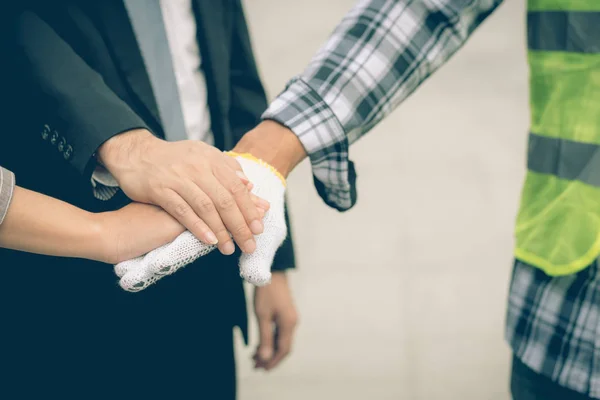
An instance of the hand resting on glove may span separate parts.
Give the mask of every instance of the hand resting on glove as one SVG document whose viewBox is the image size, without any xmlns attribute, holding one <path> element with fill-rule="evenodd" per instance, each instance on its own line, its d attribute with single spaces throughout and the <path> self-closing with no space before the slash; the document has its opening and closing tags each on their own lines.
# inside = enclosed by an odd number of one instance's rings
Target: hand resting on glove
<svg viewBox="0 0 600 400">
<path fill-rule="evenodd" d="M 256 249 L 253 253 L 243 253 L 239 262 L 241 277 L 250 283 L 259 286 L 269 283 L 271 279 L 271 267 L 276 252 L 283 242 L 287 234 L 284 212 L 285 179 L 271 166 L 263 161 L 249 154 L 241 154 L 229 152 L 227 154 L 235 158 L 242 167 L 244 173 L 253 184 L 252 193 L 269 202 L 270 206 L 263 219 L 264 229 L 263 234 L 255 235 Z M 172 242 L 158 248 L 141 257 L 123 262 L 115 266 L 115 272 L 120 279 L 119 284 L 125 290 L 132 292 L 137 292 L 145 289 L 163 277 L 174 273 L 182 267 L 189 264 L 214 250 L 217 246 L 206 244 L 197 239 L 191 232 L 185 231 Z"/>
</svg>

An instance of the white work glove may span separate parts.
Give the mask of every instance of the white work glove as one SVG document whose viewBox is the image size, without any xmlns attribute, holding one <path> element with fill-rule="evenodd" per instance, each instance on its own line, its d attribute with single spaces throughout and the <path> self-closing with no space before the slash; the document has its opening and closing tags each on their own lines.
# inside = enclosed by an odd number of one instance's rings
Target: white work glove
<svg viewBox="0 0 600 400">
<path fill-rule="evenodd" d="M 252 193 L 268 201 L 270 206 L 263 219 L 264 229 L 262 234 L 255 236 L 256 244 L 256 250 L 250 254 L 243 253 L 239 260 L 240 276 L 252 285 L 261 286 L 270 282 L 271 278 L 270 270 L 277 250 L 283 242 L 287 234 L 287 228 L 285 223 L 284 208 L 285 180 L 275 169 L 266 163 L 248 154 L 228 153 L 240 163 L 244 173 L 254 185 Z M 135 292 L 143 290 L 163 277 L 172 274 L 182 267 L 209 253 L 217 247 L 200 241 L 187 230 L 170 243 L 156 249 L 143 256 L 120 263 L 115 266 L 115 273 L 121 278 L 119 284 L 124 290 Z"/>
</svg>

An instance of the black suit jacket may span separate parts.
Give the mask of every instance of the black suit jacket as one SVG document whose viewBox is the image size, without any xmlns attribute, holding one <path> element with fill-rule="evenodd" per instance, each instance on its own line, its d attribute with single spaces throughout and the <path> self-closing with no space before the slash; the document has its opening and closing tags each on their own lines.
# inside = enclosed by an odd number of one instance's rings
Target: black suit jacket
<svg viewBox="0 0 600 400">
<path fill-rule="evenodd" d="M 124 5 L 116 0 L 90 2 L 81 0 L 29 1 L 15 8 L 5 23 L 9 33 L 4 37 L 8 55 L 4 77 L 5 94 L 10 100 L 0 148 L 0 163 L 15 172 L 19 185 L 59 198 L 95 213 L 118 208 L 130 201 L 122 194 L 105 203 L 94 198 L 90 182 L 96 149 L 112 136 L 134 128 L 146 128 L 159 136 L 163 134 L 153 93 Z M 91 261 L 38 256 L 0 249 L 0 264 L 7 275 L 0 281 L 4 343 L 12 342 L 11 349 L 3 348 L 10 362 L 24 369 L 31 360 L 56 357 L 56 347 L 61 348 L 63 358 L 72 359 L 81 348 L 89 350 L 91 343 L 106 351 L 116 343 L 106 339 L 120 330 L 135 332 L 143 315 L 149 320 L 163 317 L 164 321 L 150 328 L 156 330 L 182 319 L 193 318 L 201 323 L 241 327 L 246 334 L 247 316 L 242 283 L 237 266 L 237 257 L 225 257 L 215 252 L 138 294 L 129 294 L 118 288 L 112 267 Z M 240 0 L 194 0 L 198 26 L 198 39 L 206 75 L 208 98 L 216 147 L 229 150 L 245 132 L 255 126 L 267 104 L 255 62 Z M 276 256 L 275 269 L 295 267 L 292 242 L 288 238 Z M 35 342 L 40 331 L 45 332 L 44 342 Z M 157 315 L 153 310 L 158 303 L 165 313 Z M 137 324 L 131 322 L 132 315 L 136 315 Z"/>
</svg>

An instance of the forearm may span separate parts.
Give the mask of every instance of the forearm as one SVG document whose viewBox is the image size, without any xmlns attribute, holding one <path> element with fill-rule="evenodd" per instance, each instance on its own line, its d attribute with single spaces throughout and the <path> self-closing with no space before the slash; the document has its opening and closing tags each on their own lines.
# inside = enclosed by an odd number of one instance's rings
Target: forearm
<svg viewBox="0 0 600 400">
<path fill-rule="evenodd" d="M 101 227 L 93 214 L 56 199 L 20 187 L 16 187 L 4 221 L 0 227 L 0 247 L 35 253 L 58 256 L 87 258 L 97 260 L 102 259 L 104 251 L 101 240 Z"/>
<path fill-rule="evenodd" d="M 302 73 L 291 81 L 286 88 L 270 105 L 262 118 L 273 120 L 288 128 L 298 137 L 311 160 L 317 189 L 328 204 L 342 211 L 352 207 L 356 200 L 354 165 L 348 160 L 349 146 L 384 119 L 455 53 L 465 43 L 472 32 L 503 0 L 476 0 L 472 1 L 452 0 L 437 1 L 377 0 L 361 0 L 345 17 Z"/>
<path fill-rule="evenodd" d="M 159 207 L 138 203 L 132 203 L 119 210 L 101 213 L 91 213 L 54 198 L 22 188 L 16 187 L 4 221 L 0 226 L 0 247 L 40 254 L 55 256 L 84 258 L 113 264 L 142 255 L 175 239 L 185 229 L 177 221 Z"/>
<path fill-rule="evenodd" d="M 91 174 L 95 165 L 93 155 L 102 144 L 115 135 L 134 129 L 147 127 L 145 123 L 126 103 L 112 88 L 108 86 L 103 78 L 93 67 L 89 60 L 85 60 L 55 30 L 58 25 L 58 21 L 50 21 L 31 11 L 23 11 L 14 19 L 14 31 L 10 36 L 13 52 L 9 65 L 17 69 L 14 81 L 10 86 L 14 100 L 22 109 L 29 109 L 33 106 L 36 111 L 32 117 L 39 125 L 39 129 L 35 131 L 35 140 L 46 141 L 48 151 L 59 152 L 63 161 L 70 164 L 87 177 Z"/>
</svg>

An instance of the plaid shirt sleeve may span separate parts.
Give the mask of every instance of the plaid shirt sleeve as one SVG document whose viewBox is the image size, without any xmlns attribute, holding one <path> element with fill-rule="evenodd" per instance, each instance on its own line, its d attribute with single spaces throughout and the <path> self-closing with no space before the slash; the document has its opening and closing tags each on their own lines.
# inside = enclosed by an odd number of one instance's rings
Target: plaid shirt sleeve
<svg viewBox="0 0 600 400">
<path fill-rule="evenodd" d="M 343 19 L 323 47 L 319 50 L 303 73 L 291 80 L 284 91 L 274 100 L 263 115 L 263 119 L 275 120 L 291 129 L 299 138 L 310 158 L 318 192 L 327 204 L 341 211 L 351 208 L 356 200 L 354 164 L 348 159 L 348 147 L 388 115 L 424 81 L 456 52 L 485 18 L 495 10 L 502 0 L 361 0 Z"/>
</svg>

